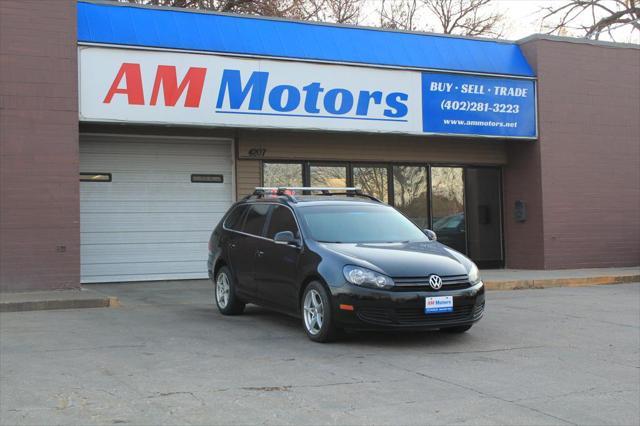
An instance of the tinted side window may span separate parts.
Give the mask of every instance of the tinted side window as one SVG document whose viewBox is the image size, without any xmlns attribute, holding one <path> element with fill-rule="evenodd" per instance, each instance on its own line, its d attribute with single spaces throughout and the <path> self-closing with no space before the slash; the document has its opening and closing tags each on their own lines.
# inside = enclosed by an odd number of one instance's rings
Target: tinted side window
<svg viewBox="0 0 640 426">
<path fill-rule="evenodd" d="M 230 214 L 224 222 L 224 226 L 229 229 L 235 230 L 239 230 L 242 223 L 241 220 L 245 211 L 247 210 L 248 205 L 240 205 L 235 208 Z"/>
<path fill-rule="evenodd" d="M 270 221 L 267 234 L 267 238 L 273 239 L 276 233 L 284 231 L 290 231 L 297 236 L 298 232 L 297 226 L 294 218 L 292 212 L 288 208 L 281 206 L 275 206 Z"/>
<path fill-rule="evenodd" d="M 255 204 L 257 205 L 252 205 L 247 214 L 243 229 L 242 230 L 247 233 L 255 235 L 262 236 L 262 232 L 266 221 L 266 217 L 269 210 L 270 206 L 269 204 Z"/>
</svg>

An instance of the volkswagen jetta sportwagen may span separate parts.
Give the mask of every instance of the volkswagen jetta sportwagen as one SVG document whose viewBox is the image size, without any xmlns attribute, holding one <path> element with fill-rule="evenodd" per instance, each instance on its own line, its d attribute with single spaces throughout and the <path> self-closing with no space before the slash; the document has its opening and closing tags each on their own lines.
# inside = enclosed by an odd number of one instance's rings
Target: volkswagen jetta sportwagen
<svg viewBox="0 0 640 426">
<path fill-rule="evenodd" d="M 212 233 L 209 244 L 208 272 L 215 285 L 215 301 L 222 315 L 242 314 L 246 303 L 253 303 L 301 318 L 304 329 L 311 340 L 322 342 L 331 340 L 340 329 L 362 330 L 369 329 L 424 330 L 435 329 L 458 333 L 465 332 L 482 317 L 485 303 L 484 287 L 475 264 L 465 256 L 438 242 L 433 231 L 422 230 L 397 210 L 354 188 L 344 188 L 337 193 L 323 187 L 318 195 L 294 195 L 315 193 L 315 188 L 257 188 L 254 194 L 233 205 Z"/>
</svg>

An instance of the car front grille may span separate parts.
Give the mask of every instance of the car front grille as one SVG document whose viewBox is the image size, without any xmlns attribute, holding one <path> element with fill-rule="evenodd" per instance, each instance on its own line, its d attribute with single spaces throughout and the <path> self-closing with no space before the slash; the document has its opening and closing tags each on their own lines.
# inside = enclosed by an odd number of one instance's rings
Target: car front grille
<svg viewBox="0 0 640 426">
<path fill-rule="evenodd" d="M 453 275 L 451 276 L 441 276 L 442 280 L 442 288 L 439 290 L 432 289 L 429 284 L 429 276 L 415 277 L 393 277 L 395 285 L 392 291 L 442 291 L 464 289 L 471 287 L 470 283 L 467 275 Z"/>
<path fill-rule="evenodd" d="M 425 314 L 424 308 L 388 308 L 364 307 L 356 310 L 358 317 L 363 321 L 375 324 L 386 325 L 426 325 L 443 322 L 455 322 L 475 319 L 482 315 L 484 307 L 484 303 L 477 306 L 471 305 L 455 306 L 453 312 L 429 314 Z"/>
</svg>

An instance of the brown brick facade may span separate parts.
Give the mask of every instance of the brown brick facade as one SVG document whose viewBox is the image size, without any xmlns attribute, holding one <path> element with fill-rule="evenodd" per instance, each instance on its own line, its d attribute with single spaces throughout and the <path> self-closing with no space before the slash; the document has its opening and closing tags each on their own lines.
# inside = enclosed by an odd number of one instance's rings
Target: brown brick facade
<svg viewBox="0 0 640 426">
<path fill-rule="evenodd" d="M 520 45 L 538 77 L 539 141 L 501 141 L 318 132 L 287 132 L 132 125 L 102 125 L 82 123 L 82 131 L 174 135 L 221 135 L 236 138 L 236 178 L 238 194 L 245 194 L 261 181 L 260 162 L 248 155 L 250 148 L 265 148 L 265 159 L 288 159 L 416 162 L 496 165 L 504 167 L 504 226 L 506 267 L 542 269 L 627 266 L 640 265 L 640 48 L 588 43 L 541 37 L 523 41 Z M 0 5 L 0 291 L 79 288 L 80 242 L 78 164 L 78 118 L 76 2 L 72 0 L 1 0 Z M 513 205 L 518 200 L 526 201 L 528 216 L 526 222 L 515 222 Z"/>
<path fill-rule="evenodd" d="M 76 2 L 72 0 L 1 0 L 0 5 L 0 291 L 21 290 L 75 288 L 79 287 L 78 133 L 76 34 Z"/>
<path fill-rule="evenodd" d="M 510 144 L 508 164 L 505 170 L 505 229 L 508 267 L 545 269 L 632 266 L 640 264 L 640 49 L 553 39 L 533 39 L 522 43 L 522 48 L 539 79 L 539 110 L 540 140 L 534 144 Z M 512 205 L 517 198 L 528 202 L 529 218 L 526 223 L 516 223 L 512 215 Z"/>
</svg>

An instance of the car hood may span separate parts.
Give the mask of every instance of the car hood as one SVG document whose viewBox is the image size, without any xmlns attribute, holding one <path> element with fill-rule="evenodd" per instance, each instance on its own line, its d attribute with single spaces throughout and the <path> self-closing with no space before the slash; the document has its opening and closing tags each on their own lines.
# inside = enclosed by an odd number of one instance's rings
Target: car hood
<svg viewBox="0 0 640 426">
<path fill-rule="evenodd" d="M 420 277 L 435 274 L 442 276 L 446 276 L 467 274 L 466 259 L 463 255 L 437 242 L 411 242 L 407 243 L 360 243 L 356 244 L 342 243 L 324 243 L 323 245 L 334 252 L 344 255 L 352 259 L 362 266 L 373 267 L 392 277 Z"/>
</svg>

